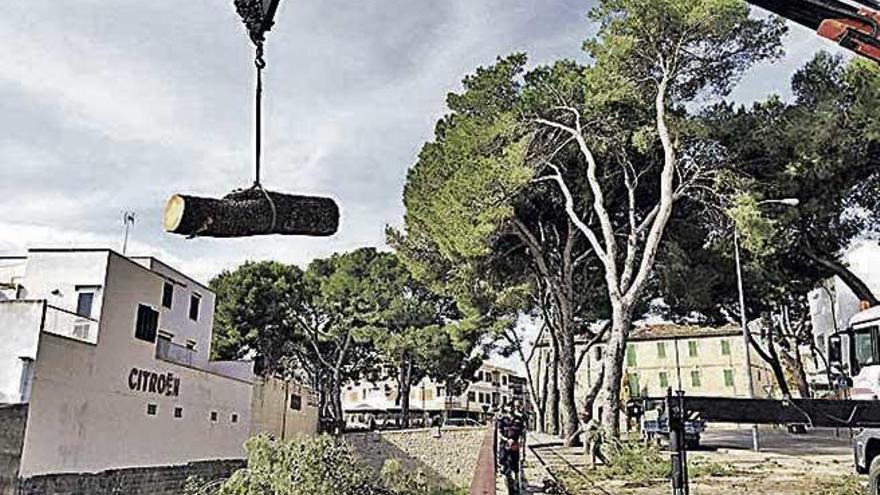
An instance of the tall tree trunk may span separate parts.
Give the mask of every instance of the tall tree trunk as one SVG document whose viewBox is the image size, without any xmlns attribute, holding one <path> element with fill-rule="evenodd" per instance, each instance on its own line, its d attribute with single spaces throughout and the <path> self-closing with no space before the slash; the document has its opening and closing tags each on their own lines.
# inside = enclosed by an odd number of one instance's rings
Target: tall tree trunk
<svg viewBox="0 0 880 495">
<path fill-rule="evenodd" d="M 773 341 L 774 336 L 772 334 L 773 330 L 771 325 L 769 330 L 770 334 L 767 340 L 767 350 L 762 349 L 751 333 L 749 335 L 752 346 L 758 354 L 770 367 L 781 393 L 784 398 L 791 398 L 790 388 L 787 381 L 784 370 L 774 344 Z"/>
<path fill-rule="evenodd" d="M 548 421 L 547 432 L 553 435 L 559 435 L 560 431 L 560 400 L 559 377 L 559 345 L 556 337 L 554 335 L 551 340 L 553 348 L 553 354 L 551 363 L 549 382 L 550 380 L 550 391 L 548 399 Z"/>
<path fill-rule="evenodd" d="M 591 421 L 594 416 L 594 407 L 595 403 L 598 398 L 601 391 L 604 379 L 605 369 L 604 365 L 602 365 L 599 370 L 599 374 L 585 397 L 583 404 L 584 415 L 585 417 L 585 422 Z"/>
<path fill-rule="evenodd" d="M 794 371 L 800 397 L 805 399 L 811 397 L 811 390 L 803 361 L 803 357 L 795 338 L 793 345 L 793 371 Z"/>
<path fill-rule="evenodd" d="M 408 352 L 404 352 L 400 359 L 397 379 L 398 385 L 398 396 L 395 402 L 400 409 L 400 416 L 401 424 L 404 428 L 408 428 L 410 424 L 410 407 L 411 409 L 410 397 L 412 385 L 412 355 Z"/>
<path fill-rule="evenodd" d="M 626 344 L 631 325 L 631 309 L 615 302 L 612 306 L 612 324 L 610 336 L 607 344 L 604 365 L 604 373 L 602 389 L 602 420 L 604 432 L 608 438 L 618 438 L 620 431 L 620 397 L 623 375 Z"/>
<path fill-rule="evenodd" d="M 539 369 L 541 373 L 541 384 L 539 414 L 538 430 L 543 433 L 548 431 L 547 426 L 548 400 L 549 390 L 548 392 L 550 369 L 550 360 L 546 358 L 550 353 L 542 353 L 542 358 L 539 362 Z"/>
<path fill-rule="evenodd" d="M 560 400 L 560 418 L 561 434 L 564 440 L 565 446 L 570 446 L 576 439 L 575 435 L 579 427 L 579 422 L 575 397 L 576 379 L 576 370 L 575 341 L 571 331 L 565 331 L 561 337 L 559 366 Z"/>
</svg>

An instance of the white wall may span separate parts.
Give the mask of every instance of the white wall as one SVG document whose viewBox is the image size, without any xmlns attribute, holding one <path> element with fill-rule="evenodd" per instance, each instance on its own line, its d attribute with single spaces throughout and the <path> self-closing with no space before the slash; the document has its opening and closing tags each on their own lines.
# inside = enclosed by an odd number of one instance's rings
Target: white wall
<svg viewBox="0 0 880 495">
<path fill-rule="evenodd" d="M 0 403 L 19 403 L 21 399 L 23 357 L 32 359 L 36 357 L 38 340 L 45 302 L 39 301 L 6 301 L 0 303 Z"/>
<path fill-rule="evenodd" d="M 105 302 L 97 346 L 45 333 L 41 336 L 37 356 L 28 422 L 21 464 L 21 475 L 26 476 L 55 472 L 90 472 L 114 468 L 176 464 L 197 460 L 241 458 L 245 455 L 242 446 L 249 433 L 251 385 L 246 382 L 155 359 L 155 344 L 134 338 L 137 307 L 141 303 L 160 308 L 163 278 L 119 255 L 110 252 Z M 132 369 L 143 369 L 162 374 L 171 373 L 180 380 L 177 397 L 130 389 L 129 378 Z M 147 404 L 157 404 L 157 416 L 147 415 Z M 183 407 L 183 418 L 174 418 L 174 407 Z M 210 419 L 211 411 L 218 412 L 217 422 Z M 232 414 L 238 414 L 237 424 L 231 421 Z"/>
<path fill-rule="evenodd" d="M 103 288 L 107 266 L 108 251 L 49 251 L 31 250 L 29 254 L 25 274 L 21 281 L 26 293 L 23 297 L 29 299 L 45 299 L 50 305 L 75 312 L 78 296 L 75 286 L 101 286 L 94 300 L 92 317 L 99 320 Z"/>
</svg>

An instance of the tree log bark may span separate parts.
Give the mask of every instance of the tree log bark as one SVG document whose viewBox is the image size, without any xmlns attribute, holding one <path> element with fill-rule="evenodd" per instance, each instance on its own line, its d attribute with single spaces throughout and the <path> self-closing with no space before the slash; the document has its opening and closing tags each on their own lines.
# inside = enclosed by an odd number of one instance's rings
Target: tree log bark
<svg viewBox="0 0 880 495">
<path fill-rule="evenodd" d="M 164 214 L 164 226 L 166 231 L 191 237 L 241 237 L 270 234 L 319 236 L 328 236 L 337 232 L 339 221 L 339 210 L 334 200 L 330 198 L 284 194 L 252 188 L 231 193 L 221 199 L 181 195 L 172 195 L 166 203 Z"/>
</svg>

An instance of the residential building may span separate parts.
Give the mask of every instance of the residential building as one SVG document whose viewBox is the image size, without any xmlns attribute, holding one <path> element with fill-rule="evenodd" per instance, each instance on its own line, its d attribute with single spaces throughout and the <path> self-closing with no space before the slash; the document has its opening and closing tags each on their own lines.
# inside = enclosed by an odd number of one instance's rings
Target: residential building
<svg viewBox="0 0 880 495">
<path fill-rule="evenodd" d="M 665 395 L 668 389 L 684 391 L 687 395 L 741 397 L 748 397 L 747 377 L 744 365 L 744 344 L 741 330 L 736 326 L 709 327 L 668 324 L 636 325 L 631 332 L 625 355 L 624 397 L 657 397 Z M 576 397 L 583 398 L 599 377 L 606 344 L 598 343 L 587 351 L 582 344 L 577 345 L 577 355 L 582 357 L 577 373 Z M 770 397 L 777 392 L 771 369 L 752 351 L 752 371 L 756 397 Z M 532 363 L 532 376 L 540 390 L 548 374 L 548 365 L 554 357 L 547 341 L 538 343 L 539 349 Z"/>
<path fill-rule="evenodd" d="M 20 445 L 19 454 L 8 460 L 16 472 L 0 472 L 0 479 L 28 478 L 60 473 L 92 473 L 133 468 L 182 465 L 193 462 L 243 459 L 243 443 L 251 434 L 263 432 L 285 437 L 292 428 L 314 433 L 318 416 L 306 392 L 278 379 L 255 377 L 252 362 L 209 361 L 215 297 L 209 288 L 152 257 L 129 258 L 106 249 L 31 249 L 25 257 L 0 257 L 0 364 L 0 405 L 25 411 L 21 439 L 2 439 Z M 288 418 L 292 409 L 298 420 Z"/>
<path fill-rule="evenodd" d="M 463 393 L 451 395 L 445 386 L 428 377 L 413 386 L 410 393 L 410 408 L 416 417 L 423 414 L 432 415 L 440 414 L 446 417 L 469 417 L 478 418 L 491 411 L 516 399 L 523 399 L 523 379 L 510 369 L 492 365 L 486 362 L 479 368 Z M 369 413 L 399 413 L 397 384 L 392 378 L 377 382 L 367 382 L 351 383 L 344 389 L 342 398 L 343 408 L 347 415 Z"/>
</svg>

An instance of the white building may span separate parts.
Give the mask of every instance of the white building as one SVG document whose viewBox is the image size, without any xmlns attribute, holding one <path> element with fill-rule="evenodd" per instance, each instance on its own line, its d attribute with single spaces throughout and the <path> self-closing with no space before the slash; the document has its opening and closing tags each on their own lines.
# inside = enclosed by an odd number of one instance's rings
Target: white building
<svg viewBox="0 0 880 495">
<path fill-rule="evenodd" d="M 316 411 L 303 396 L 311 397 L 309 392 L 254 377 L 252 362 L 209 362 L 215 297 L 209 288 L 153 258 L 128 258 L 107 249 L 33 249 L 24 257 L 0 257 L 0 399 L 1 404 L 26 404 L 27 411 L 17 475 L 21 478 L 58 473 L 93 473 L 111 469 L 177 465 L 197 461 L 243 459 L 243 443 L 253 433 L 265 431 L 285 437 L 291 430 L 315 431 Z M 278 424 L 291 425 L 288 431 L 275 431 Z"/>
<path fill-rule="evenodd" d="M 430 415 L 441 414 L 446 417 L 478 417 L 515 399 L 522 399 L 524 380 L 511 370 L 484 362 L 462 394 L 450 394 L 445 386 L 427 377 L 412 386 L 410 394 L 410 408 L 415 416 L 425 412 Z M 369 412 L 399 412 L 397 387 L 395 380 L 389 379 L 378 382 L 369 382 L 351 383 L 343 390 L 342 399 L 343 409 L 347 415 Z"/>
</svg>

